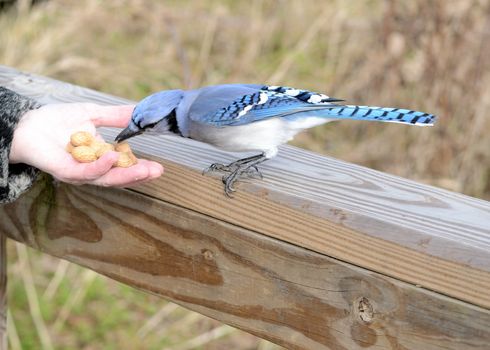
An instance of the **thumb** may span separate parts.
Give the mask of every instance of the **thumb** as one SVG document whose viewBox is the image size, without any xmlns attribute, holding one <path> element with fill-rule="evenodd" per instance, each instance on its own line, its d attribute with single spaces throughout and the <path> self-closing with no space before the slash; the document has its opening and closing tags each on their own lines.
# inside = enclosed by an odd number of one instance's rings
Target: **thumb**
<svg viewBox="0 0 490 350">
<path fill-rule="evenodd" d="M 117 106 L 99 106 L 93 111 L 93 115 L 90 119 L 96 127 L 102 126 L 113 127 L 117 127 L 121 128 L 125 127 L 129 124 L 135 105 L 119 105 Z"/>
</svg>

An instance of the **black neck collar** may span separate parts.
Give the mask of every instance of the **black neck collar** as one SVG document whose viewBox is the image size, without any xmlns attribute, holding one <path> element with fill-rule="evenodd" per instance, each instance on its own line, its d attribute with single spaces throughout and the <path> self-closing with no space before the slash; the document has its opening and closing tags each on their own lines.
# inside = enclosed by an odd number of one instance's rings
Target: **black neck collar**
<svg viewBox="0 0 490 350">
<path fill-rule="evenodd" d="M 174 109 L 168 116 L 167 118 L 168 122 L 168 127 L 169 131 L 178 135 L 182 135 L 178 125 L 176 114 L 176 109 Z"/>
</svg>

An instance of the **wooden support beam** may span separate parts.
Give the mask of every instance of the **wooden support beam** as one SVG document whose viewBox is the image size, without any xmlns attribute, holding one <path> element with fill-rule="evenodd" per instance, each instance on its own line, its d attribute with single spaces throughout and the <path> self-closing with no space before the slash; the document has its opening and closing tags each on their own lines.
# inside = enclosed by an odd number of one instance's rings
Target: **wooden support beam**
<svg viewBox="0 0 490 350">
<path fill-rule="evenodd" d="M 410 181 L 287 146 L 281 149 L 280 156 L 264 165 L 265 180 L 240 183 L 238 193 L 232 200 L 223 196 L 221 183 L 217 178 L 201 176 L 201 170 L 211 163 L 232 161 L 234 156 L 187 139 L 140 137 L 131 142 L 140 155 L 162 162 L 167 171 L 160 179 L 129 191 L 88 187 L 56 186 L 46 179 L 18 201 L 0 209 L 0 230 L 13 238 L 54 255 L 73 261 L 126 283 L 175 301 L 187 307 L 291 348 L 354 349 L 366 347 L 394 349 L 486 349 L 490 341 L 490 206 L 487 202 Z M 128 101 L 64 83 L 0 67 L 0 84 L 44 102 L 90 101 L 105 104 L 120 104 Z M 113 138 L 118 130 L 102 129 L 101 133 L 108 139 Z"/>
<path fill-rule="evenodd" d="M 262 166 L 265 179 L 238 184 L 239 192 L 232 201 L 223 196 L 221 182 L 215 178 L 202 176 L 201 171 L 214 161 L 227 162 L 238 158 L 195 141 L 179 138 L 142 136 L 132 141 L 133 148 L 142 156 L 160 161 L 166 168 L 166 174 L 158 180 L 137 188 L 136 191 L 284 241 L 328 255 L 347 262 L 481 306 L 490 308 L 490 206 L 488 202 L 411 181 L 288 146 L 282 147 L 279 156 Z M 51 79 L 23 73 L 0 65 L 0 84 L 35 98 L 44 103 L 87 101 L 103 104 L 132 103 L 126 100 Z M 113 139 L 118 131 L 114 129 L 100 129 L 101 133 L 108 139 Z"/>
<path fill-rule="evenodd" d="M 6 242 L 6 236 L 0 232 L 0 350 L 7 350 L 7 335 L 6 331 L 7 327 L 7 275 Z"/>
<path fill-rule="evenodd" d="M 0 230 L 40 250 L 90 268 L 124 283 L 161 296 L 194 310 L 292 349 L 357 349 L 369 347 L 380 349 L 487 349 L 490 342 L 490 312 L 486 310 L 336 260 L 262 235 L 184 208 L 134 192 L 85 186 L 54 185 L 46 179 L 18 201 L 3 209 Z"/>
</svg>

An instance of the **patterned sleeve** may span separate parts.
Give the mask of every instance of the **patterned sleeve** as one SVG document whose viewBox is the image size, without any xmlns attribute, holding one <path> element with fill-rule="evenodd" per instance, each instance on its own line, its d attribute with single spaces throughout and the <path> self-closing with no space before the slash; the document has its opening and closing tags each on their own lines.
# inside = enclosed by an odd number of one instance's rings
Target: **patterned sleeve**
<svg viewBox="0 0 490 350">
<path fill-rule="evenodd" d="M 15 129 L 21 117 L 28 111 L 34 109 L 41 107 L 37 102 L 29 98 L 25 97 L 5 88 L 0 87 L 0 204 L 14 201 L 16 199 L 34 183 L 40 170 L 25 164 L 9 164 L 9 155 Z"/>
</svg>

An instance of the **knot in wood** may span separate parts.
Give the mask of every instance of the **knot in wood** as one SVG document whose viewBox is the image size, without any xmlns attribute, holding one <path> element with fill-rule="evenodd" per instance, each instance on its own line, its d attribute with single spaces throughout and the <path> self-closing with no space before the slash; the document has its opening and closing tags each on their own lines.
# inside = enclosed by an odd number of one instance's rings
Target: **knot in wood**
<svg viewBox="0 0 490 350">
<path fill-rule="evenodd" d="M 365 297 L 361 297 L 361 298 L 357 300 L 357 309 L 359 316 L 360 319 L 364 322 L 369 323 L 373 320 L 374 314 L 373 306 L 370 301 L 366 298 Z"/>
<path fill-rule="evenodd" d="M 204 259 L 209 261 L 210 260 L 214 260 L 214 255 L 212 251 L 205 249 L 201 251 L 203 252 L 202 253 L 204 257 Z"/>
</svg>

